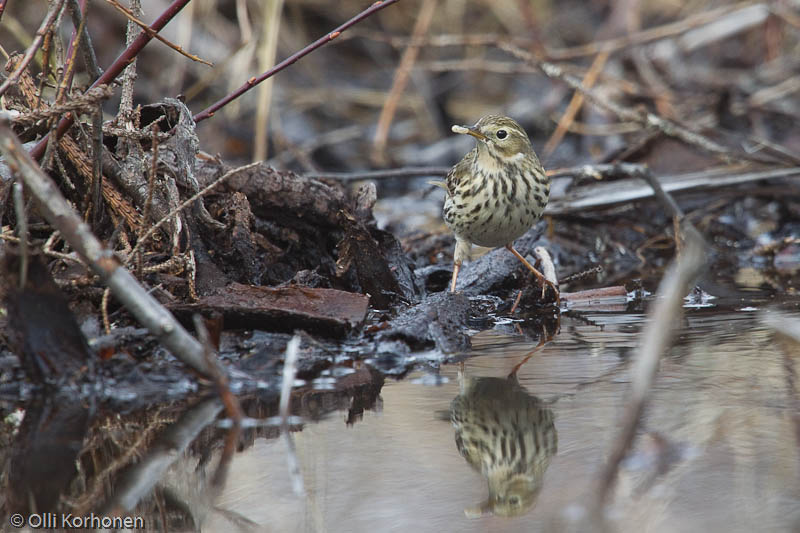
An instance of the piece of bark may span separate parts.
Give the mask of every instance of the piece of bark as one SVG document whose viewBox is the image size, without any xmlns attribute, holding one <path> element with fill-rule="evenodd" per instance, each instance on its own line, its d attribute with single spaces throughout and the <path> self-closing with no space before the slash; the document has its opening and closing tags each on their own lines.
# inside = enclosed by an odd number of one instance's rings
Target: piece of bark
<svg viewBox="0 0 800 533">
<path fill-rule="evenodd" d="M 259 329 L 273 331 L 289 332 L 300 329 L 331 336 L 342 336 L 357 327 L 364 321 L 368 307 L 368 297 L 359 294 L 330 289 L 314 289 L 302 287 L 291 287 L 275 288 L 252 286 L 234 283 L 193 303 L 177 303 L 168 307 L 185 321 L 192 313 L 217 311 L 224 316 L 225 327 L 231 329 Z"/>
</svg>

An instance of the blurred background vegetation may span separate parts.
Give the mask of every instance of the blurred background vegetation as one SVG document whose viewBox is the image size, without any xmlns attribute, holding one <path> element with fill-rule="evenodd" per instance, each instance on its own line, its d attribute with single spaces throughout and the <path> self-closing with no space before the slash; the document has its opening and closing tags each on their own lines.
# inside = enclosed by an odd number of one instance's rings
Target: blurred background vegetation
<svg viewBox="0 0 800 533">
<path fill-rule="evenodd" d="M 404 0 L 376 14 L 239 99 L 198 127 L 202 149 L 231 163 L 266 158 L 276 166 L 300 171 L 361 169 L 413 165 L 451 165 L 463 152 L 465 139 L 456 139 L 448 132 L 452 123 L 472 123 L 487 112 L 513 115 L 527 128 L 540 154 L 573 96 L 573 90 L 491 44 L 507 39 L 541 59 L 554 62 L 581 79 L 594 67 L 596 93 L 633 109 L 645 109 L 718 138 L 754 136 L 796 151 L 800 142 L 794 123 L 798 115 L 798 30 L 800 13 L 787 2 L 752 2 L 649 0 L 552 1 L 548 0 Z M 169 40 L 214 64 L 214 68 L 191 61 L 154 40 L 139 57 L 135 102 L 145 104 L 181 94 L 194 114 L 369 6 L 366 1 L 276 0 L 195 0 L 160 33 Z M 542 155 L 549 168 L 610 160 L 624 150 L 650 143 L 646 161 L 658 172 L 702 168 L 708 165 L 706 158 L 673 143 L 652 143 L 653 133 L 640 124 L 625 122 L 592 106 L 583 106 L 568 124 L 563 142 L 551 142 Z M 91 3 L 88 23 L 101 66 L 108 65 L 124 47 L 126 19 L 105 0 Z M 11 2 L 0 21 L 0 44 L 7 53 L 26 49 L 46 9 L 46 1 Z M 142 20 L 150 22 L 169 4 L 163 0 L 144 0 Z M 61 24 L 63 47 L 69 38 L 70 24 Z M 105 108 L 110 117 L 116 112 L 113 100 Z M 75 85 L 88 85 L 90 80 L 78 76 Z"/>
</svg>

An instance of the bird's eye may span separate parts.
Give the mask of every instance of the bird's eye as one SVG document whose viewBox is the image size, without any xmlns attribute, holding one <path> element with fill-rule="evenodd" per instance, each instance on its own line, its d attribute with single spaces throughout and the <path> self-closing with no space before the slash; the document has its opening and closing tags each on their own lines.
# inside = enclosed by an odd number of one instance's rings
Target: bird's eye
<svg viewBox="0 0 800 533">
<path fill-rule="evenodd" d="M 506 138 L 508 134 L 506 130 L 502 129 L 501 129 L 496 132 L 496 134 L 497 138 L 502 140 L 502 139 Z"/>
</svg>

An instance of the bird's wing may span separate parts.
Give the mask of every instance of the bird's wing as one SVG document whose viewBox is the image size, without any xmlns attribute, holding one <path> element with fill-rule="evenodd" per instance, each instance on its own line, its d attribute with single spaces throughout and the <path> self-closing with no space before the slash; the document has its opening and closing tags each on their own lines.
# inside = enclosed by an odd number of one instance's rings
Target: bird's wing
<svg viewBox="0 0 800 533">
<path fill-rule="evenodd" d="M 445 181 L 439 180 L 428 180 L 427 183 L 434 186 L 440 187 L 446 190 L 447 192 L 447 184 Z"/>
<path fill-rule="evenodd" d="M 476 150 L 473 150 L 464 156 L 464 158 L 451 168 L 446 177 L 446 187 L 448 192 L 451 196 L 454 195 L 455 191 L 459 184 L 460 180 L 465 179 L 476 155 Z"/>
</svg>

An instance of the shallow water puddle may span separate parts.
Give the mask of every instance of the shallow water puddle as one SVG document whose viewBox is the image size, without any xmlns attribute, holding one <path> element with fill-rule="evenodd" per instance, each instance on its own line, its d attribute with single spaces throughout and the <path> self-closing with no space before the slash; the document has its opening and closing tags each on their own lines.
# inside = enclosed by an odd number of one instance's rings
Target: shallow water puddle
<svg viewBox="0 0 800 533">
<path fill-rule="evenodd" d="M 544 453 L 534 466 L 516 467 L 528 476 L 528 488 L 518 489 L 517 500 L 497 504 L 497 511 L 517 503 L 519 517 L 485 516 L 472 519 L 489 496 L 489 482 L 460 455 L 449 410 L 461 387 L 481 377 L 504 378 L 537 344 L 487 331 L 473 338 L 475 356 L 465 361 L 463 379 L 459 379 L 459 365 L 444 366 L 435 380 L 418 371 L 403 381 L 387 381 L 381 392 L 380 410 L 364 412 L 363 419 L 348 427 L 346 410 L 336 412 L 294 434 L 307 497 L 293 495 L 283 439 L 259 440 L 234 458 L 227 485 L 202 527 L 208 531 L 230 526 L 231 521 L 274 531 L 512 531 L 561 530 L 584 513 L 585 494 L 610 448 L 628 391 L 628 360 L 635 350 L 643 315 L 596 314 L 563 319 L 559 335 L 520 367 L 517 376 L 524 395 L 519 401 L 503 397 L 482 403 L 498 423 L 533 412 L 543 427 L 551 410 L 559 451 L 548 460 Z M 643 426 L 621 470 L 608 517 L 621 531 L 743 531 L 792 530 L 800 524 L 800 490 L 797 413 L 793 411 L 796 347 L 781 343 L 758 323 L 754 312 L 702 310 L 689 310 L 672 350 L 664 357 Z M 553 427 L 544 427 L 534 439 L 554 438 Z M 507 444 L 504 452 L 488 451 L 496 455 L 513 454 Z M 495 470 L 494 487 L 504 483 Z"/>
</svg>

